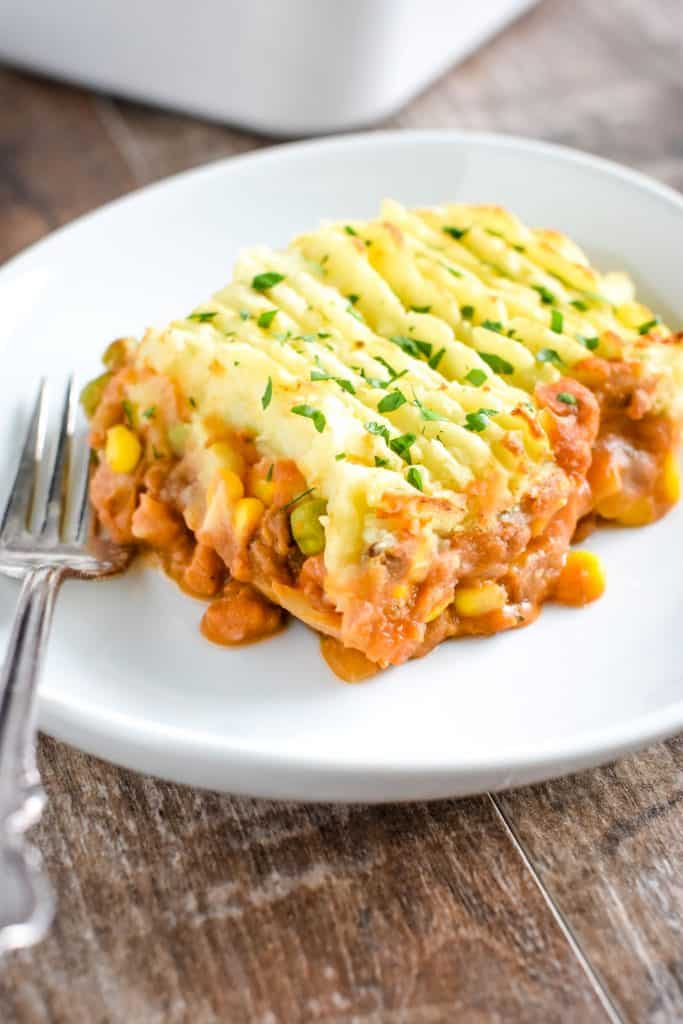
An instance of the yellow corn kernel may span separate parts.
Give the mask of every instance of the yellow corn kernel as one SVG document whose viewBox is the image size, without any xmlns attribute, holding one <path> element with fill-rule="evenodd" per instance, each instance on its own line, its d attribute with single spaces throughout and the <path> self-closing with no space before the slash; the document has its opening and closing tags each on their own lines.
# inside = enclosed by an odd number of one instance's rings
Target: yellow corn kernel
<svg viewBox="0 0 683 1024">
<path fill-rule="evenodd" d="M 625 526 L 640 526 L 650 524 L 654 519 L 654 512 L 652 500 L 649 498 L 640 498 L 633 502 L 616 516 L 616 521 Z"/>
<path fill-rule="evenodd" d="M 563 568 L 559 577 L 555 592 L 555 599 L 565 604 L 577 606 L 581 606 L 597 599 L 604 593 L 606 586 L 606 578 L 602 564 L 598 556 L 591 552 L 583 550 L 572 550 L 568 554 Z"/>
<path fill-rule="evenodd" d="M 454 598 L 455 608 L 459 615 L 466 617 L 473 617 L 483 615 L 501 609 L 506 603 L 507 595 L 504 587 L 491 581 L 477 585 L 457 587 L 455 591 Z"/>
<path fill-rule="evenodd" d="M 274 499 L 275 487 L 274 483 L 263 478 L 259 478 L 254 481 L 250 489 L 253 495 L 261 500 L 264 504 L 268 506 L 272 504 Z"/>
<path fill-rule="evenodd" d="M 244 487 L 241 479 L 236 473 L 229 469 L 221 468 L 218 472 L 218 476 L 223 485 L 229 501 L 233 503 L 239 501 L 244 495 Z"/>
<path fill-rule="evenodd" d="M 681 482 L 679 465 L 676 455 L 672 452 L 668 452 L 664 458 L 659 485 L 663 499 L 668 503 L 674 504 L 679 500 L 681 493 Z"/>
<path fill-rule="evenodd" d="M 207 489 L 207 504 L 211 504 L 219 487 L 222 483 L 227 500 L 230 504 L 234 504 L 244 496 L 244 487 L 242 481 L 238 475 L 229 469 L 219 468 L 215 473 Z"/>
<path fill-rule="evenodd" d="M 119 424 L 108 429 L 106 437 L 105 457 L 108 464 L 113 471 L 119 473 L 128 473 L 135 469 L 141 456 L 142 450 L 140 442 L 136 435 L 126 426 Z"/>
<path fill-rule="evenodd" d="M 247 474 L 247 489 L 249 494 L 258 498 L 267 506 L 272 505 L 275 491 L 275 484 L 273 480 L 269 480 L 258 472 L 256 472 L 254 467 L 250 467 Z"/>
<path fill-rule="evenodd" d="M 235 505 L 233 513 L 233 527 L 239 543 L 244 543 L 258 526 L 265 510 L 264 504 L 256 497 L 242 497 Z"/>
<path fill-rule="evenodd" d="M 391 592 L 392 600 L 401 601 L 408 597 L 410 589 L 408 585 L 404 583 L 393 585 Z"/>
<path fill-rule="evenodd" d="M 616 310 L 617 317 L 627 328 L 636 329 L 646 322 L 653 320 L 653 313 L 649 308 L 638 302 L 628 302 L 619 306 Z"/>
<path fill-rule="evenodd" d="M 244 459 L 240 452 L 232 445 L 228 442 L 224 441 L 219 441 L 210 446 L 209 451 L 213 454 L 220 468 L 232 470 L 237 476 L 242 477 L 245 471 L 245 464 Z"/>
</svg>

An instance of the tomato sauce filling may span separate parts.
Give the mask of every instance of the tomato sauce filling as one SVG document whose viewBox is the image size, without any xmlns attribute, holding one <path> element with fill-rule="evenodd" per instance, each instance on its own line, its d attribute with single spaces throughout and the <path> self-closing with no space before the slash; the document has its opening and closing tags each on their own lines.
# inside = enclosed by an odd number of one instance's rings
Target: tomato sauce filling
<svg viewBox="0 0 683 1024">
<path fill-rule="evenodd" d="M 590 357 L 575 367 L 578 377 L 597 397 L 600 414 L 599 429 L 587 475 L 593 498 L 592 521 L 602 519 L 615 521 L 622 525 L 644 525 L 655 521 L 667 513 L 680 497 L 677 467 L 680 427 L 670 416 L 654 411 L 655 380 L 643 378 L 640 364 Z"/>
<path fill-rule="evenodd" d="M 210 502 L 184 458 L 169 445 L 167 424 L 182 423 L 189 411 L 169 381 L 157 377 L 155 415 L 134 425 L 144 454 L 130 472 L 114 471 L 103 454 L 108 428 L 126 420 L 125 394 L 140 375 L 125 366 L 107 384 L 91 423 L 91 444 L 99 459 L 91 480 L 91 499 L 103 528 L 117 541 L 137 544 L 157 552 L 167 573 L 187 592 L 210 602 L 201 623 L 202 634 L 213 642 L 230 645 L 247 643 L 278 633 L 289 610 L 321 632 L 324 659 L 337 674 L 350 681 L 367 678 L 379 668 L 423 655 L 449 636 L 486 635 L 534 621 L 543 602 L 556 596 L 567 603 L 581 604 L 589 591 L 585 571 L 566 572 L 567 550 L 578 529 L 584 532 L 600 517 L 626 522 L 653 521 L 676 501 L 666 468 L 678 441 L 678 430 L 668 418 L 650 412 L 650 393 L 628 365 L 588 359 L 582 365 L 583 382 L 569 378 L 537 387 L 536 396 L 557 463 L 543 486 L 485 528 L 445 537 L 426 574 L 414 580 L 412 571 L 420 556 L 421 533 L 414 507 L 389 499 L 381 511 L 397 541 L 389 551 L 369 549 L 341 610 L 327 597 L 323 554 L 303 552 L 292 535 L 292 511 L 307 498 L 306 480 L 292 460 L 263 458 L 247 435 L 227 432 L 223 423 L 215 424 L 215 441 L 228 445 L 240 469 L 238 481 L 230 470 L 219 481 Z M 235 499 L 244 515 L 237 518 Z"/>
</svg>

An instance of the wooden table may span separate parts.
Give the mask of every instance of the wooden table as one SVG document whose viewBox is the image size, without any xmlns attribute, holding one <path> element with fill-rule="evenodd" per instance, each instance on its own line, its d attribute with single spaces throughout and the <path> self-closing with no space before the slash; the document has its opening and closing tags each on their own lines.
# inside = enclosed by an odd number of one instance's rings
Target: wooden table
<svg viewBox="0 0 683 1024">
<path fill-rule="evenodd" d="M 35 835 L 60 894 L 59 917 L 49 938 L 34 950 L 14 954 L 0 967 L 0 1020 L 9 1024 L 89 1024 L 342 1022 L 427 1024 L 444 1021 L 679 1021 L 683 1019 L 683 739 L 674 739 L 609 767 L 496 797 L 407 806 L 365 807 L 296 806 L 201 793 L 119 770 L 44 738 L 39 751 L 50 807 Z M 683 5 L 677 0 L 609 2 L 547 0 L 480 53 L 455 70 L 388 123 L 394 127 L 490 129 L 542 137 L 607 155 L 683 188 Z M 268 144 L 245 133 L 113 100 L 0 69 L 0 259 L 90 208 L 173 171 Z"/>
</svg>

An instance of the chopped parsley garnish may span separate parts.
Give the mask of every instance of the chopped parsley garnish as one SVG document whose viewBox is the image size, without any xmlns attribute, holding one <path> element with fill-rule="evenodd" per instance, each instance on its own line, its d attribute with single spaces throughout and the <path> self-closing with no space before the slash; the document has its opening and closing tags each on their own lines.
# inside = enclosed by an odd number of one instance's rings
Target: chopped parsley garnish
<svg viewBox="0 0 683 1024">
<path fill-rule="evenodd" d="M 497 414 L 496 410 L 482 408 L 475 412 L 466 413 L 465 422 L 466 429 L 475 432 L 481 432 L 487 428 L 489 417 Z"/>
<path fill-rule="evenodd" d="M 443 347 L 435 353 L 428 361 L 428 365 L 435 371 L 438 367 L 438 366 L 446 351 Z"/>
<path fill-rule="evenodd" d="M 649 321 L 645 322 L 638 327 L 638 335 L 644 335 L 648 334 L 651 329 L 656 326 L 661 322 L 659 318 L 655 317 Z"/>
<path fill-rule="evenodd" d="M 429 305 L 419 306 L 415 305 L 411 305 L 410 308 L 413 312 L 420 314 L 428 314 L 433 306 Z"/>
<path fill-rule="evenodd" d="M 543 285 L 533 285 L 531 286 L 536 292 L 537 290 L 543 304 L 554 304 L 557 300 L 555 295 Z"/>
<path fill-rule="evenodd" d="M 442 231 L 457 240 L 461 239 L 465 235 L 469 228 L 459 228 L 455 226 L 443 226 Z"/>
<path fill-rule="evenodd" d="M 564 321 L 562 313 L 556 309 L 552 309 L 551 314 L 551 330 L 556 333 L 560 334 L 563 333 Z"/>
<path fill-rule="evenodd" d="M 453 276 L 459 278 L 463 276 L 461 272 L 450 266 L 446 264 L 443 264 L 444 269 Z"/>
<path fill-rule="evenodd" d="M 398 388 L 383 397 L 378 404 L 377 408 L 379 412 L 384 413 L 394 411 L 407 402 L 407 400 L 403 393 Z"/>
<path fill-rule="evenodd" d="M 357 236 L 357 232 L 355 230 L 352 226 L 347 224 L 348 225 L 345 225 L 344 229 L 347 234 L 351 236 Z"/>
<path fill-rule="evenodd" d="M 598 347 L 599 343 L 599 336 L 588 337 L 577 334 L 576 339 L 584 345 L 588 350 L 593 351 Z"/>
<path fill-rule="evenodd" d="M 208 322 L 214 319 L 217 315 L 217 311 L 213 311 L 209 312 L 205 312 L 192 313 L 186 319 L 201 323 Z"/>
<path fill-rule="evenodd" d="M 466 381 L 475 387 L 479 387 L 487 380 L 487 374 L 482 370 L 478 368 L 472 368 L 465 377 Z"/>
<path fill-rule="evenodd" d="M 557 400 L 567 405 L 572 406 L 577 406 L 578 402 L 574 395 L 568 392 L 562 391 L 557 393 Z"/>
<path fill-rule="evenodd" d="M 406 478 L 409 483 L 418 490 L 422 492 L 424 489 L 422 478 L 419 470 L 412 465 L 407 472 Z"/>
<path fill-rule="evenodd" d="M 504 333 L 504 328 L 502 322 L 487 319 L 482 322 L 481 327 L 485 328 L 491 331 L 498 333 Z"/>
<path fill-rule="evenodd" d="M 252 281 L 251 286 L 254 290 L 261 292 L 268 290 L 285 279 L 285 276 L 277 272 L 265 272 L 255 276 Z"/>
<path fill-rule="evenodd" d="M 315 490 L 315 486 L 313 486 L 298 494 L 282 507 L 283 510 L 285 510 L 292 506 L 296 504 Z"/>
<path fill-rule="evenodd" d="M 269 328 L 278 312 L 278 309 L 271 309 L 260 314 L 257 321 L 258 326 L 266 329 Z"/>
<path fill-rule="evenodd" d="M 463 305 L 460 310 L 462 317 L 465 319 L 471 320 L 474 316 L 475 310 L 474 306 L 470 305 Z"/>
<path fill-rule="evenodd" d="M 578 310 L 583 312 L 588 311 L 589 307 L 588 303 L 580 299 L 570 300 L 570 305 Z"/>
<path fill-rule="evenodd" d="M 381 468 L 385 467 L 389 465 L 389 461 L 388 459 L 375 456 L 374 459 L 375 467 Z"/>
<path fill-rule="evenodd" d="M 416 435 L 411 433 L 406 433 L 389 441 L 389 447 L 405 461 L 411 463 L 410 449 L 417 439 Z"/>
<path fill-rule="evenodd" d="M 262 408 L 265 410 L 269 405 L 271 401 L 272 397 L 273 390 L 272 383 L 272 379 L 269 375 L 266 386 L 261 399 Z"/>
<path fill-rule="evenodd" d="M 197 403 L 194 397 L 192 396 L 188 396 L 188 401 L 190 405 L 193 409 L 197 409 Z"/>
<path fill-rule="evenodd" d="M 505 240 L 505 236 L 500 232 L 490 228 L 483 228 L 489 235 L 500 238 Z"/>
<path fill-rule="evenodd" d="M 364 425 L 366 430 L 370 433 L 374 435 L 383 437 L 388 445 L 390 441 L 390 434 L 388 428 L 383 424 L 375 422 L 369 422 Z"/>
<path fill-rule="evenodd" d="M 557 351 L 551 348 L 542 348 L 536 352 L 536 360 L 541 363 L 551 362 L 558 366 L 563 365 L 563 361 L 557 352 Z"/>
<path fill-rule="evenodd" d="M 354 293 L 351 293 L 346 296 L 351 304 L 354 305 L 359 301 L 360 297 L 359 295 Z"/>
<path fill-rule="evenodd" d="M 323 339 L 325 339 L 331 337 L 331 335 L 329 332 L 319 331 L 318 334 L 318 338 Z"/>
<path fill-rule="evenodd" d="M 487 364 L 492 369 L 494 373 L 509 375 L 514 373 L 514 366 L 507 360 L 494 353 L 479 351 L 478 354 Z"/>
<path fill-rule="evenodd" d="M 518 252 L 522 253 L 526 252 L 526 247 L 522 245 L 515 244 L 512 248 Z"/>
<path fill-rule="evenodd" d="M 271 482 L 273 477 L 274 465 L 272 462 L 269 467 L 265 478 L 267 482 Z"/>
<path fill-rule="evenodd" d="M 278 342 L 283 343 L 289 340 L 292 336 L 290 330 L 285 332 L 276 332 L 273 336 Z"/>
<path fill-rule="evenodd" d="M 414 403 L 419 410 L 422 418 L 427 421 L 448 421 L 448 417 L 445 416 L 438 413 L 424 405 L 419 399 L 416 398 Z"/>
<path fill-rule="evenodd" d="M 311 381 L 323 381 L 332 380 L 333 376 L 324 370 L 316 355 L 316 368 L 311 371 L 310 376 Z"/>
<path fill-rule="evenodd" d="M 355 309 L 353 303 L 350 301 L 346 311 L 348 313 L 361 323 L 365 322 L 362 314 L 359 310 Z M 355 296 L 356 300 L 359 297 Z"/>
<path fill-rule="evenodd" d="M 341 461 L 346 459 L 346 453 L 344 452 L 340 452 L 335 455 L 335 461 Z"/>
<path fill-rule="evenodd" d="M 371 377 L 366 374 L 364 368 L 360 368 L 359 372 L 369 387 L 376 389 L 386 389 L 392 381 L 383 381 L 378 378 Z"/>
<path fill-rule="evenodd" d="M 398 380 L 409 372 L 407 369 L 398 372 L 380 355 L 372 357 L 378 362 L 386 368 L 389 373 L 392 380 Z"/>
<path fill-rule="evenodd" d="M 144 418 L 148 419 L 152 419 L 156 414 L 156 406 L 151 406 L 144 410 L 142 414 Z"/>
<path fill-rule="evenodd" d="M 354 396 L 356 393 L 355 388 L 350 380 L 334 376 L 328 373 L 321 364 L 319 358 L 315 356 L 316 368 L 311 371 L 310 377 L 311 381 L 333 381 L 343 390 Z"/>
<path fill-rule="evenodd" d="M 432 356 L 432 344 L 427 342 L 401 335 L 397 335 L 389 338 L 390 341 L 395 344 L 408 354 L 419 359 L 421 355 L 428 359 Z"/>
<path fill-rule="evenodd" d="M 300 340 L 306 343 L 310 343 L 315 341 L 316 336 L 313 334 L 304 334 L 296 337 L 295 340 Z"/>
<path fill-rule="evenodd" d="M 322 434 L 326 425 L 326 419 L 323 412 L 307 404 L 303 404 L 292 407 L 291 411 L 295 414 L 311 419 L 317 432 Z"/>
<path fill-rule="evenodd" d="M 130 426 L 133 427 L 134 425 L 134 408 L 132 404 L 129 400 L 124 398 L 121 403 L 122 405 L 123 411 L 125 418 Z"/>
<path fill-rule="evenodd" d="M 251 314 L 252 315 L 249 311 L 245 310 L 241 310 L 239 313 L 240 318 L 242 321 L 246 321 L 251 318 Z"/>
</svg>

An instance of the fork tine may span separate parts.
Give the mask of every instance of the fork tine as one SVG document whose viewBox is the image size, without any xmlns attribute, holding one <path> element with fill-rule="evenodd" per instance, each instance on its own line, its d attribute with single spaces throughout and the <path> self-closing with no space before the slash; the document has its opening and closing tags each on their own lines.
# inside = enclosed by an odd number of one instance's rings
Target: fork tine
<svg viewBox="0 0 683 1024">
<path fill-rule="evenodd" d="M 74 379 L 72 375 L 68 382 L 63 403 L 57 445 L 48 490 L 46 504 L 38 534 L 49 542 L 56 542 L 59 538 L 65 511 L 67 488 L 67 480 L 71 458 L 71 437 L 73 420 Z"/>
<path fill-rule="evenodd" d="M 43 447 L 43 427 L 46 411 L 46 380 L 41 378 L 17 471 L 0 526 L 0 542 L 7 542 L 25 529 L 28 516 L 34 496 L 38 469 Z"/>
<path fill-rule="evenodd" d="M 85 453 L 76 484 L 74 488 L 75 528 L 75 541 L 79 544 L 84 544 L 88 537 L 90 516 L 89 489 L 90 469 L 90 451 L 86 443 L 84 443 Z"/>
</svg>

